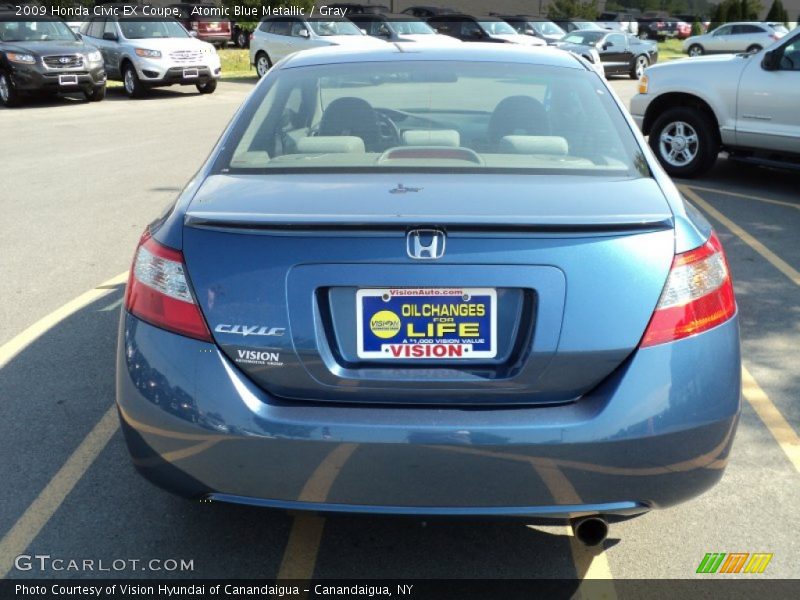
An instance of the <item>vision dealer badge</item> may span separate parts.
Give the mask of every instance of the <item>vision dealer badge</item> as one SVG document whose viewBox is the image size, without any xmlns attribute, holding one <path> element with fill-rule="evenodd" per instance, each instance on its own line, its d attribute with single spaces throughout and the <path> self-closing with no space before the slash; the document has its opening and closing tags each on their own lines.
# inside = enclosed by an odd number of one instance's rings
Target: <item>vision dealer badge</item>
<svg viewBox="0 0 800 600">
<path fill-rule="evenodd" d="M 237 349 L 234 361 L 238 364 L 244 364 L 258 366 L 264 366 L 281 367 L 284 363 L 281 361 L 279 352 L 262 350 L 242 349 Z"/>
</svg>

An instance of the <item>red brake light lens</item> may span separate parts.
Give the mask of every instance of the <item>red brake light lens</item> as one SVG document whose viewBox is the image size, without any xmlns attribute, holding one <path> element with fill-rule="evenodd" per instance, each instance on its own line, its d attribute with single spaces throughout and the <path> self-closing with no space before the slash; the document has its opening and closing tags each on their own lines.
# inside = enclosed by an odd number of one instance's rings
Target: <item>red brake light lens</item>
<svg viewBox="0 0 800 600">
<path fill-rule="evenodd" d="M 730 319 L 737 312 L 731 277 L 725 255 L 716 233 L 712 233 L 708 241 L 702 247 L 675 256 L 663 291 L 640 345 L 644 347 L 679 340 L 712 328 Z"/>
<path fill-rule="evenodd" d="M 140 241 L 131 270 L 125 297 L 125 306 L 128 311 L 139 318 L 155 326 L 186 336 L 205 341 L 211 341 L 211 336 L 200 309 L 195 300 L 185 272 L 185 265 L 182 253 L 159 244 L 146 233 Z"/>
</svg>

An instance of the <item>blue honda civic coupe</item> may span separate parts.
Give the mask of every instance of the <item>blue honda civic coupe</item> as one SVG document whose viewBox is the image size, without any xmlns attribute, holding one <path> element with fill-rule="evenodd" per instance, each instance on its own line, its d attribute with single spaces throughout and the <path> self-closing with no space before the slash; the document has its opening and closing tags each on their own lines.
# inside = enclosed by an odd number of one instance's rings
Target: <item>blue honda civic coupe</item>
<svg viewBox="0 0 800 600">
<path fill-rule="evenodd" d="M 716 484 L 726 465 L 740 411 L 740 352 L 736 305 L 726 255 L 708 222 L 679 195 L 609 86 L 582 59 L 560 50 L 485 44 L 407 49 L 387 44 L 385 50 L 326 49 L 297 53 L 275 65 L 240 108 L 208 159 L 171 208 L 147 228 L 136 251 L 124 302 L 118 349 L 117 405 L 135 467 L 152 482 L 182 496 L 294 510 L 420 515 L 525 517 L 531 521 L 571 519 L 577 536 L 589 544 L 603 540 L 609 522 L 689 500 Z"/>
</svg>

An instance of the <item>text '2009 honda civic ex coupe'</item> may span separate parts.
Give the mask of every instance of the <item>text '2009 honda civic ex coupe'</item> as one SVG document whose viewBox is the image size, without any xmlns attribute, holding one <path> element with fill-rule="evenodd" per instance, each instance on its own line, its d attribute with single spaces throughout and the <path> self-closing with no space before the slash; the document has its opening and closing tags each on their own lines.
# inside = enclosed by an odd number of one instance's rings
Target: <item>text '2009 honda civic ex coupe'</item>
<svg viewBox="0 0 800 600">
<path fill-rule="evenodd" d="M 521 516 L 532 519 L 622 518 L 687 500 L 719 481 L 731 446 L 740 411 L 740 357 L 736 306 L 724 251 L 707 221 L 680 197 L 606 83 L 584 61 L 558 50 L 472 44 L 461 47 L 316 50 L 293 55 L 271 69 L 240 109 L 208 160 L 165 215 L 147 229 L 136 253 L 125 298 L 118 355 L 118 405 L 127 442 L 139 471 L 155 483 L 183 496 L 302 510 L 430 515 Z M 306 485 L 320 467 L 333 461 L 338 473 L 324 493 Z M 566 485 L 552 486 L 554 469 Z"/>
</svg>

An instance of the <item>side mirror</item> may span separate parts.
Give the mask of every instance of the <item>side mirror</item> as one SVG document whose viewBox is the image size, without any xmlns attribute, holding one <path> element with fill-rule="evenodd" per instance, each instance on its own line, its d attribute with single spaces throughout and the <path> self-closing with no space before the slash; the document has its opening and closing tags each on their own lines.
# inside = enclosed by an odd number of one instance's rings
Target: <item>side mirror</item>
<svg viewBox="0 0 800 600">
<path fill-rule="evenodd" d="M 82 35 L 80 32 L 75 31 L 74 33 L 78 40 L 83 40 L 83 36 Z"/>
<path fill-rule="evenodd" d="M 475 30 L 471 32 L 470 32 L 469 36 L 471 39 L 478 40 L 483 38 L 484 37 L 482 32 L 480 31 Z"/>
<path fill-rule="evenodd" d="M 306 38 L 306 39 L 310 37 L 310 34 L 308 30 L 304 28 L 305 29 L 301 29 L 298 33 L 299 37 Z"/>
<path fill-rule="evenodd" d="M 191 30 L 188 32 L 190 37 L 197 38 L 198 36 L 198 32 L 195 30 Z"/>
<path fill-rule="evenodd" d="M 780 63 L 780 55 L 774 50 L 770 50 L 765 53 L 762 60 L 761 65 L 763 70 L 770 71 L 778 70 Z"/>
<path fill-rule="evenodd" d="M 610 48 L 611 46 L 612 45 L 608 42 L 604 42 L 601 47 L 602 50 L 606 50 Z"/>
<path fill-rule="evenodd" d="M 535 36 L 536 34 L 535 30 L 532 28 L 525 28 L 524 30 L 524 34 L 527 35 L 531 36 Z"/>
<path fill-rule="evenodd" d="M 116 33 L 112 32 L 104 32 L 102 38 L 103 39 L 109 41 L 118 41 L 118 37 Z"/>
</svg>

